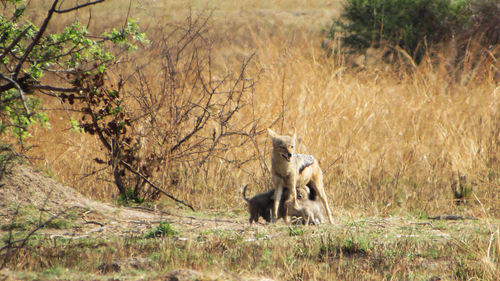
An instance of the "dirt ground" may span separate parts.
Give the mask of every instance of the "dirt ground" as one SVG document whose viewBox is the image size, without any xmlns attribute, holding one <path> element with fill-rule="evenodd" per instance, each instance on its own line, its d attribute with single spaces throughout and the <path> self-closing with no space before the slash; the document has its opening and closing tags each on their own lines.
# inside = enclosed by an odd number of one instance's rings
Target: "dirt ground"
<svg viewBox="0 0 500 281">
<path fill-rule="evenodd" d="M 27 166 L 15 166 L 10 173 L 6 174 L 0 182 L 0 225 L 6 224 L 11 222 L 15 215 L 17 206 L 31 205 L 54 216 L 70 211 L 76 212 L 80 217 L 73 223 L 82 225 L 78 229 L 68 232 L 51 228 L 41 229 L 38 233 L 54 236 L 72 236 L 76 237 L 88 235 L 105 238 L 109 236 L 126 235 L 143 233 L 161 221 L 170 222 L 177 229 L 184 233 L 197 232 L 210 229 L 231 229 L 238 232 L 243 232 L 250 227 L 246 218 L 214 218 L 214 215 L 206 214 L 202 216 L 176 214 L 185 212 L 181 210 L 174 215 L 174 211 L 160 210 L 154 207 L 139 206 L 135 207 L 122 207 L 107 203 L 95 201 L 85 197 L 70 187 L 65 186 Z M 263 225 L 254 225 L 253 228 L 266 227 Z"/>
</svg>

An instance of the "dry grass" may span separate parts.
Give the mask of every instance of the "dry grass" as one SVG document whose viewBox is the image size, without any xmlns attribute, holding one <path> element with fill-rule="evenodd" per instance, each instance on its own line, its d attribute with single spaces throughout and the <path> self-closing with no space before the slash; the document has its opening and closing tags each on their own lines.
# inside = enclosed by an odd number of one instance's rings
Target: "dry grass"
<svg viewBox="0 0 500 281">
<path fill-rule="evenodd" d="M 147 232 L 141 235 L 133 234 L 107 239 L 91 238 L 60 238 L 52 240 L 37 234 L 7 265 L 20 270 L 9 274 L 23 279 L 51 280 L 56 278 L 106 280 L 112 277 L 122 280 L 160 280 L 166 273 L 177 269 L 188 268 L 196 270 L 204 275 L 203 280 L 258 280 L 257 275 L 277 280 L 428 280 L 433 277 L 442 280 L 469 280 L 474 277 L 483 280 L 494 280 L 498 274 L 498 249 L 490 248 L 487 230 L 483 222 L 474 221 L 464 222 L 426 222 L 387 218 L 371 218 L 355 220 L 344 220 L 336 224 L 316 228 L 276 225 L 249 228 L 242 232 L 225 229 L 195 230 L 191 228 L 180 231 L 174 226 L 168 226 L 175 233 L 151 239 Z M 152 232 L 157 231 L 159 226 L 153 226 Z M 498 236 L 493 239 L 498 242 Z"/>
<path fill-rule="evenodd" d="M 276 120 L 274 128 L 285 133 L 296 127 L 299 135 L 301 152 L 310 153 L 318 158 L 324 171 L 327 195 L 338 212 L 361 212 L 366 215 L 383 215 L 408 212 L 443 213 L 463 213 L 476 216 L 483 215 L 476 201 L 469 197 L 468 204 L 456 207 L 452 190 L 454 179 L 465 174 L 461 184 L 481 200 L 488 215 L 500 216 L 499 161 L 498 148 L 500 127 L 498 79 L 494 76 L 499 63 L 487 62 L 463 72 L 449 71 L 450 52 L 443 53 L 442 59 L 403 70 L 395 66 L 383 63 L 375 51 L 364 57 L 363 67 L 353 68 L 344 62 L 350 58 L 342 53 L 328 58 L 320 47 L 322 27 L 326 27 L 332 16 L 338 14 L 339 4 L 331 4 L 321 1 L 282 1 L 272 4 L 250 1 L 243 6 L 232 1 L 221 1 L 216 3 L 192 2 L 191 8 L 196 13 L 206 13 L 206 8 L 214 8 L 210 35 L 216 42 L 216 62 L 221 71 L 238 68 L 241 58 L 256 52 L 251 68 L 254 75 L 260 74 L 255 91 L 246 97 L 249 104 L 234 120 L 242 124 L 252 123 L 258 131 L 262 131 Z M 254 183 L 254 190 L 266 190 L 270 147 L 268 137 L 263 133 L 239 150 L 228 151 L 219 157 L 226 159 L 255 159 L 238 168 L 224 161 L 214 160 L 201 172 L 190 165 L 174 164 L 175 172 L 164 171 L 156 180 L 169 191 L 200 208 L 243 208 L 239 188 L 246 182 Z M 96 140 L 91 137 L 71 132 L 64 120 L 65 112 L 55 111 L 51 116 L 52 130 L 36 129 L 33 142 L 40 146 L 31 152 L 43 159 L 39 164 L 60 180 L 95 198 L 108 201 L 117 190 L 105 175 L 89 177 L 83 176 L 99 168 L 92 160 L 101 153 Z M 190 7 L 184 3 L 155 4 L 149 3 L 133 3 L 129 16 L 139 19 L 141 25 L 145 26 L 154 47 L 157 27 L 167 22 L 182 22 Z M 96 30 L 124 21 L 128 6 L 118 1 L 111 1 L 92 13 Z M 139 64 L 159 54 L 147 46 L 133 61 Z M 170 186 L 173 176 L 182 179 L 182 186 Z M 47 101 L 46 108 L 58 108 L 57 102 Z M 78 16 L 85 18 L 87 14 L 81 12 Z M 154 75 L 156 69 L 150 69 L 149 74 Z M 109 20 L 101 21 L 106 15 Z M 126 73 L 127 68 L 119 70 Z"/>
</svg>

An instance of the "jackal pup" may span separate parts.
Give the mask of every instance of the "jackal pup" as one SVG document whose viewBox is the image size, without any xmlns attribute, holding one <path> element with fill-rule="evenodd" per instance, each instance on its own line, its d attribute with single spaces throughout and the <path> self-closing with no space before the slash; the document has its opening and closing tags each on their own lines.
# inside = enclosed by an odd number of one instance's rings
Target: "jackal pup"
<svg viewBox="0 0 500 281">
<path fill-rule="evenodd" d="M 271 222 L 271 217 L 272 209 L 274 201 L 274 195 L 275 191 L 273 189 L 267 192 L 261 193 L 256 195 L 249 200 L 246 196 L 246 190 L 248 185 L 245 185 L 243 189 L 243 196 L 244 200 L 248 203 L 248 210 L 250 214 L 249 222 L 251 223 L 255 222 L 257 223 L 260 217 L 264 218 L 267 222 Z M 288 195 L 288 189 L 286 189 L 281 198 L 280 206 L 278 214 L 278 219 L 285 217 L 286 212 L 285 207 L 285 200 Z"/>
<path fill-rule="evenodd" d="M 324 220 L 322 213 L 323 207 L 318 201 L 310 200 L 310 189 L 306 186 L 302 187 L 297 187 L 297 195 L 299 203 L 299 208 L 294 208 L 290 202 L 285 202 L 289 195 L 288 188 L 284 188 L 283 194 L 281 198 L 278 213 L 278 219 L 285 218 L 286 215 L 300 217 L 303 219 L 304 224 L 310 221 L 315 224 L 321 224 Z M 274 200 L 274 190 L 272 190 L 262 193 L 256 195 L 249 200 L 246 196 L 247 185 L 245 185 L 242 192 L 244 200 L 248 203 L 248 210 L 250 214 L 249 223 L 257 222 L 261 216 L 268 223 L 271 221 L 271 216 Z"/>
<path fill-rule="evenodd" d="M 287 213 L 290 216 L 302 217 L 303 224 L 307 224 L 311 223 L 315 225 L 318 225 L 324 222 L 324 208 L 320 202 L 310 198 L 311 193 L 309 187 L 305 186 L 297 187 L 297 199 L 299 208 L 295 208 L 294 205 L 291 201 L 285 202 Z"/>
<path fill-rule="evenodd" d="M 272 160 L 272 180 L 275 192 L 274 194 L 275 198 L 281 198 L 284 187 L 289 188 L 291 198 L 294 208 L 298 209 L 297 199 L 296 186 L 303 186 L 307 184 L 310 188 L 314 190 L 318 198 L 327 212 L 330 223 L 333 223 L 331 212 L 327 200 L 323 185 L 323 174 L 318 162 L 312 155 L 295 154 L 296 136 L 296 132 L 292 137 L 284 135 L 279 135 L 269 128 L 268 132 L 272 140 L 273 147 Z M 275 221 L 278 217 L 278 209 L 280 204 L 280 200 L 275 200 L 274 203 L 272 217 Z M 284 219 L 288 222 L 288 219 Z"/>
</svg>

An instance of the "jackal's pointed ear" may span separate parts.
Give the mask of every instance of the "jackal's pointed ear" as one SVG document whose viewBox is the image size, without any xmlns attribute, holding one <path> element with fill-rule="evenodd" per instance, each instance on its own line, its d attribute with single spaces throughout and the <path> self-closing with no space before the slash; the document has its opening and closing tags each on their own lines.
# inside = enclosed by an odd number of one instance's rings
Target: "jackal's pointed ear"
<svg viewBox="0 0 500 281">
<path fill-rule="evenodd" d="M 277 134 L 271 129 L 270 128 L 266 129 L 268 130 L 269 137 L 270 136 L 273 138 L 277 137 Z"/>
<path fill-rule="evenodd" d="M 295 142 L 297 138 L 297 134 L 295 126 L 293 129 L 294 129 L 293 137 L 292 137 Z"/>
</svg>

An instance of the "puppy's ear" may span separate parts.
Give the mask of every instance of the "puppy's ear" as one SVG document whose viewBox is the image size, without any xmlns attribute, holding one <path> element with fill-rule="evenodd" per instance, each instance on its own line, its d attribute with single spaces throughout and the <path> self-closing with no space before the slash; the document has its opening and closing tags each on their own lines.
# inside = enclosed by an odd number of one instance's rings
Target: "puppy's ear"
<svg viewBox="0 0 500 281">
<path fill-rule="evenodd" d="M 310 193 L 310 188 L 306 185 L 302 186 L 303 190 L 304 189 L 308 196 Z"/>
<path fill-rule="evenodd" d="M 268 128 L 268 135 L 269 133 L 270 137 L 275 138 L 277 137 L 277 135 L 272 129 Z"/>
</svg>

